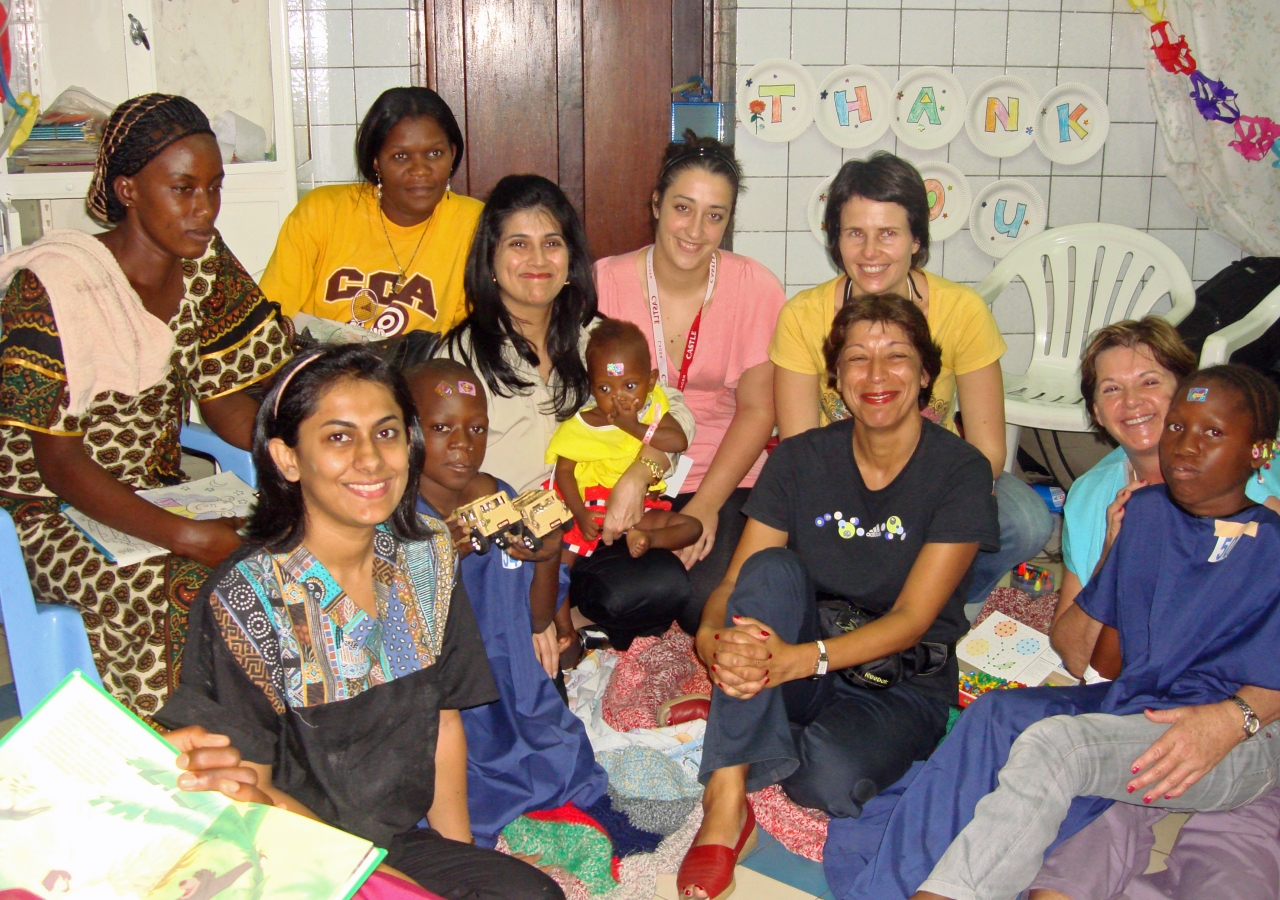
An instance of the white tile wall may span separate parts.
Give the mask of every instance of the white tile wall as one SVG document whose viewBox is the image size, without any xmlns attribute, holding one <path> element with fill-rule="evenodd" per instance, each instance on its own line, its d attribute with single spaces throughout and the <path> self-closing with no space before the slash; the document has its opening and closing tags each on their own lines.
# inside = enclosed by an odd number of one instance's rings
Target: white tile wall
<svg viewBox="0 0 1280 900">
<path fill-rule="evenodd" d="M 303 143 L 309 139 L 314 181 L 299 186 L 306 189 L 319 184 L 348 182 L 355 179 L 354 142 L 356 126 L 383 89 L 411 84 L 409 35 L 411 0 L 289 0 L 289 30 L 291 77 L 299 161 L 309 158 Z"/>
<path fill-rule="evenodd" d="M 951 67 L 968 92 L 996 74 L 1015 74 L 1031 82 L 1042 94 L 1063 81 L 1081 81 L 1106 95 L 1113 125 L 1102 153 L 1075 167 L 1051 164 L 1035 147 L 1003 161 L 979 152 L 963 131 L 946 147 L 924 152 L 899 145 L 891 131 L 869 149 L 841 151 L 825 140 L 815 126 L 788 144 L 766 144 L 739 127 L 736 148 L 746 174 L 746 188 L 735 223 L 734 250 L 760 260 L 779 276 L 790 294 L 833 277 L 834 269 L 807 226 L 807 203 L 820 178 L 834 174 L 842 162 L 883 148 L 917 162 L 933 159 L 948 161 L 967 175 L 974 194 L 999 177 L 1019 177 L 1034 185 L 1048 203 L 1050 226 L 1101 220 L 1149 231 L 1179 254 L 1197 285 L 1240 256 L 1239 248 L 1205 228 L 1164 175 L 1164 155 L 1145 79 L 1147 24 L 1124 0 L 844 0 L 737 0 L 737 61 L 740 72 L 766 58 L 782 55 L 806 64 L 817 82 L 834 66 L 853 62 L 876 67 L 891 86 L 907 70 L 924 64 Z M 975 284 L 990 272 L 994 261 L 975 246 L 966 229 L 934 248 L 929 268 L 961 283 Z M 1031 357 L 1030 316 L 1026 298 L 1009 289 L 993 308 L 1010 348 L 1006 363 L 1015 372 Z"/>
</svg>

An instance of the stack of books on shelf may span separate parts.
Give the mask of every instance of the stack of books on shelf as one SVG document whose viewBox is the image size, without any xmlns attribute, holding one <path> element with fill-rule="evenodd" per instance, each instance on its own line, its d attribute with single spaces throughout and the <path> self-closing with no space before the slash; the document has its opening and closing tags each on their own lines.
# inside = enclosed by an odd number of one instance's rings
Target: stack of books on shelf
<svg viewBox="0 0 1280 900">
<path fill-rule="evenodd" d="M 92 171 L 98 151 L 100 122 L 87 115 L 74 117 L 56 114 L 40 116 L 28 140 L 10 154 L 9 173 Z"/>
</svg>

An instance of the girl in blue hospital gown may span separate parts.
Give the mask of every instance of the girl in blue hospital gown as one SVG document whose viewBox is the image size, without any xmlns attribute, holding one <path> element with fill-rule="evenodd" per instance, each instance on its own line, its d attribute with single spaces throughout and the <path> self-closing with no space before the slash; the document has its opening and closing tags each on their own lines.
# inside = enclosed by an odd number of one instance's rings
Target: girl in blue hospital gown
<svg viewBox="0 0 1280 900">
<path fill-rule="evenodd" d="M 1184 494 L 1215 467 L 1196 455 L 1199 474 L 1165 479 L 1169 483 L 1136 491 L 1125 509 L 1123 527 L 1103 566 L 1076 601 L 1086 615 L 1119 631 L 1124 668 L 1110 684 L 1064 688 L 1032 688 L 988 693 L 969 707 L 934 755 L 864 807 L 862 818 L 833 820 L 825 853 L 827 876 L 838 898 L 906 898 L 922 885 L 955 838 L 973 818 L 976 803 L 994 789 L 1013 743 L 1026 728 L 1050 716 L 1107 713 L 1119 716 L 1226 701 L 1244 685 L 1280 690 L 1280 614 L 1280 515 L 1243 497 L 1243 475 L 1238 511 L 1230 515 L 1195 515 L 1187 511 Z M 1274 388 L 1259 388 L 1265 402 L 1221 403 L 1241 399 L 1230 378 L 1213 376 L 1216 369 L 1191 376 L 1197 387 L 1207 384 L 1212 402 L 1178 399 L 1169 415 L 1173 434 L 1190 433 L 1193 416 L 1231 406 L 1247 421 L 1247 408 L 1264 409 L 1263 421 L 1255 421 L 1242 448 L 1247 472 L 1250 446 L 1272 445 L 1277 426 Z M 1099 797 L 1075 797 L 1051 847 L 1083 828 L 1113 802 Z M 1162 467 L 1179 464 L 1167 432 L 1161 446 Z"/>
</svg>

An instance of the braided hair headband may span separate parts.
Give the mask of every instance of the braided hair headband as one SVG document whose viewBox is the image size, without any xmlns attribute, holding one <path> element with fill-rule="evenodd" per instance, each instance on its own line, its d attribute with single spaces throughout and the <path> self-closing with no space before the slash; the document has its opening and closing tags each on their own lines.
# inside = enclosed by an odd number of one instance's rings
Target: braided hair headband
<svg viewBox="0 0 1280 900">
<path fill-rule="evenodd" d="M 195 103 L 182 96 L 151 93 L 126 100 L 115 109 L 105 126 L 86 201 L 87 210 L 95 218 L 104 223 L 118 222 L 124 218 L 124 208 L 112 191 L 115 177 L 135 175 L 166 148 L 177 141 L 194 134 L 213 134 L 208 119 Z"/>
</svg>

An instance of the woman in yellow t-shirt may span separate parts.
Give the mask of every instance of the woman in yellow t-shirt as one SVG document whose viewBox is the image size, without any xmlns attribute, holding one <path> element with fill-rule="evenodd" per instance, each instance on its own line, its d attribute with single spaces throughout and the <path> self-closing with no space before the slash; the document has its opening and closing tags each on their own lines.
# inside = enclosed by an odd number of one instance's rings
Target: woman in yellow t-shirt
<svg viewBox="0 0 1280 900">
<path fill-rule="evenodd" d="M 1003 470 L 1006 452 L 1003 384 L 999 361 L 1007 347 L 989 310 L 977 292 L 922 269 L 929 259 L 929 205 L 922 177 L 910 163 L 883 150 L 864 160 L 851 160 L 841 168 L 830 188 L 824 222 L 829 256 L 844 275 L 793 296 L 781 310 L 769 354 L 775 368 L 775 406 L 781 439 L 850 415 L 838 395 L 827 386 L 822 348 L 836 312 L 853 296 L 890 293 L 910 299 L 926 314 L 932 336 L 942 351 L 942 367 L 923 415 L 955 433 L 956 399 L 963 410 L 964 438 L 990 460 L 1000 518 L 1001 550 L 977 554 L 966 614 L 975 619 L 983 601 L 1006 571 L 1041 552 L 1053 528 L 1048 508 L 1028 486 Z"/>
<path fill-rule="evenodd" d="M 482 206 L 479 201 L 451 192 L 448 181 L 460 163 L 465 143 L 450 107 L 432 90 L 420 87 L 399 87 L 386 90 L 372 105 L 359 127 L 355 148 L 361 183 L 319 187 L 305 194 L 282 226 L 278 241 L 261 281 L 261 289 L 291 317 L 303 313 L 362 327 L 382 339 L 414 330 L 445 332 L 464 318 L 463 269 Z"/>
</svg>

